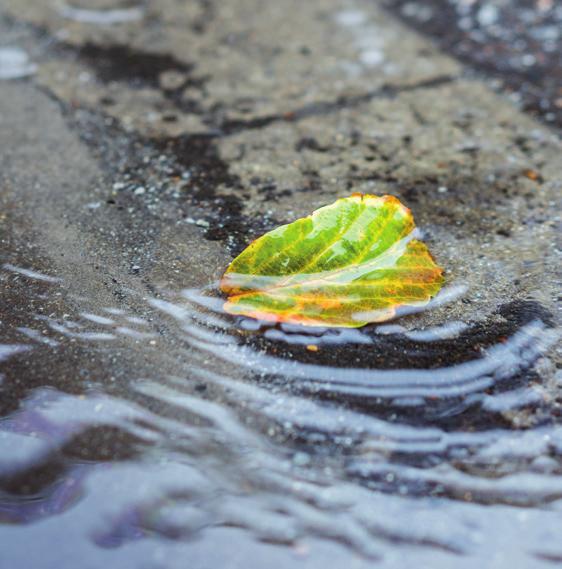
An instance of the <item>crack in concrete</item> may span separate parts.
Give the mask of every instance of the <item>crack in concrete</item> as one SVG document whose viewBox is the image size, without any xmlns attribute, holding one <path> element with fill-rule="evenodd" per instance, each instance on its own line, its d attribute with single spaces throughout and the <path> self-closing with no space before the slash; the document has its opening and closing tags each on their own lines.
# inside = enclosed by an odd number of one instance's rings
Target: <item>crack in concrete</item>
<svg viewBox="0 0 562 569">
<path fill-rule="evenodd" d="M 245 120 L 226 120 L 219 127 L 221 135 L 230 135 L 249 130 L 257 130 L 268 126 L 276 122 L 294 123 L 311 117 L 322 116 L 350 108 L 356 107 L 369 102 L 374 99 L 385 98 L 391 99 L 403 93 L 411 92 L 423 89 L 432 89 L 456 81 L 459 77 L 448 75 L 442 75 L 428 79 L 425 79 L 416 83 L 407 85 L 397 85 L 387 84 L 375 90 L 355 95 L 342 95 L 331 101 L 314 102 L 297 109 L 281 114 L 272 114 L 257 118 Z"/>
</svg>

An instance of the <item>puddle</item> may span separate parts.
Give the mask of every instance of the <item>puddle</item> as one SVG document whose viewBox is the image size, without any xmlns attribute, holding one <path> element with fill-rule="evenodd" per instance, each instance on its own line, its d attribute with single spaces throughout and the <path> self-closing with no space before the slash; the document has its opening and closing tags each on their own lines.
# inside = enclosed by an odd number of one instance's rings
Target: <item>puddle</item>
<svg viewBox="0 0 562 569">
<path fill-rule="evenodd" d="M 48 563 L 62 563 L 82 552 L 94 564 L 117 559 L 132 568 L 150 558 L 156 567 L 180 567 L 186 552 L 224 564 L 233 555 L 232 542 L 250 552 L 263 547 L 263 554 L 282 567 L 299 560 L 316 564 L 333 550 L 337 560 L 351 554 L 361 568 L 377 560 L 392 559 L 401 543 L 402 556 L 430 560 L 437 567 L 460 559 L 484 561 L 502 543 L 519 543 L 528 553 L 528 562 L 558 550 L 544 547 L 556 523 L 562 491 L 562 428 L 555 421 L 531 418 L 552 410 L 555 402 L 532 368 L 557 339 L 545 313 L 531 303 L 505 305 L 501 323 L 451 322 L 421 330 L 407 320 L 359 329 L 322 329 L 270 324 L 224 314 L 222 299 L 209 290 L 162 291 L 155 297 L 143 299 L 141 314 L 112 306 L 98 307 L 82 297 L 79 311 L 60 313 L 49 309 L 24 315 L 9 344 L 2 347 L 6 377 L 2 389 L 15 389 L 27 354 L 34 354 L 46 369 L 71 360 L 76 349 L 90 354 L 65 382 L 63 367 L 51 380 L 36 370 L 12 406 L 5 400 L 0 425 L 0 445 L 17 445 L 17 452 L 0 464 L 0 520 L 4 521 L 5 555 L 16 564 L 21 558 L 20 539 L 36 541 L 64 530 L 72 538 L 73 548 L 49 549 Z M 3 279 L 25 288 L 28 297 L 54 298 L 65 293 L 65 283 L 32 268 L 4 264 Z M 129 351 L 134 363 L 125 377 L 94 377 L 98 359 L 124 358 Z M 459 302 L 464 286 L 444 291 L 444 302 Z M 160 359 L 159 365 L 146 367 L 137 359 L 141 353 L 148 362 Z M 515 560 L 506 547 L 502 567 Z M 173 359 L 175 374 L 165 370 Z M 525 417 L 525 428 L 515 427 Z"/>
</svg>

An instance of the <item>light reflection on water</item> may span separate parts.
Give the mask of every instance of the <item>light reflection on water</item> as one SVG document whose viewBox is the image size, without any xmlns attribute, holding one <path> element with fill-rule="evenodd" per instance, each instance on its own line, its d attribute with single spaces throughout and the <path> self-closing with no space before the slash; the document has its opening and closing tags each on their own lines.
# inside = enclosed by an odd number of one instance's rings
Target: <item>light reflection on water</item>
<svg viewBox="0 0 562 569">
<path fill-rule="evenodd" d="M 134 22 L 142 19 L 144 15 L 144 8 L 141 3 L 134 6 L 125 6 L 116 8 L 94 9 L 86 7 L 75 6 L 70 3 L 59 2 L 58 10 L 63 17 L 67 19 L 86 24 L 90 24 L 104 26 Z"/>
<path fill-rule="evenodd" d="M 14 387 L 10 363 L 21 357 L 63 358 L 67 344 L 118 358 L 140 345 L 139 353 L 159 350 L 175 361 L 176 373 L 135 374 L 96 384 L 78 370 L 73 389 L 64 389 L 47 372 L 41 383 L 26 390 L 0 420 L 0 515 L 4 559 L 42 566 L 69 567 L 87 558 L 94 568 L 106 564 L 128 567 L 184 567 L 187 554 L 194 563 L 239 566 L 316 566 L 323 561 L 368 568 L 376 559 L 401 568 L 414 562 L 427 567 L 467 566 L 495 559 L 496 566 L 514 565 L 524 555 L 530 565 L 562 554 L 555 534 L 560 522 L 562 426 L 545 414 L 544 421 L 515 428 L 513 413 L 552 408 L 552 391 L 525 373 L 557 339 L 553 330 L 538 318 L 529 318 L 505 337 L 499 332 L 485 349 L 450 361 L 445 356 L 454 342 L 464 342 L 467 350 L 480 325 L 454 322 L 428 330 L 405 330 L 400 323 L 360 330 L 313 330 L 233 319 L 222 312 L 222 300 L 201 291 L 189 290 L 145 300 L 147 313 L 141 316 L 117 307 L 96 308 L 83 301 L 76 313 L 29 314 L 28 322 L 17 327 L 17 340 L 2 346 L 6 390 Z M 5 266 L 4 270 L 49 287 L 64 287 L 61 283 Z M 427 350 L 438 345 L 443 364 L 423 368 Z M 390 345 L 402 349 L 401 366 L 383 356 Z M 60 547 L 52 548 L 53 538 L 67 535 Z M 344 358 L 354 353 L 353 366 Z"/>
</svg>

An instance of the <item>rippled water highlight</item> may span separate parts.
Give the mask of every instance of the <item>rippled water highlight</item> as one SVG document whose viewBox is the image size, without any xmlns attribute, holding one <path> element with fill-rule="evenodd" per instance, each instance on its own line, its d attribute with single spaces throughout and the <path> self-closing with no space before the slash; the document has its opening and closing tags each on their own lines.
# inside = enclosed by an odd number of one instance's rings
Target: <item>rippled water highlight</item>
<svg viewBox="0 0 562 569">
<path fill-rule="evenodd" d="M 255 567 L 330 564 L 369 568 L 376 560 L 392 566 L 473 567 L 478 563 L 499 566 L 541 566 L 562 555 L 558 537 L 562 491 L 562 427 L 557 419 L 556 387 L 538 382 L 532 366 L 547 365 L 544 355 L 558 339 L 552 326 L 529 304 L 504 309 L 503 323 L 446 322 L 428 329 L 415 329 L 415 318 L 357 330 L 308 329 L 233 318 L 222 311 L 223 300 L 211 290 L 160 291 L 151 298 L 137 299 L 143 310 L 96 306 L 86 298 L 79 299 L 73 312 L 59 312 L 51 302 L 66 294 L 65 283 L 31 268 L 8 265 L 2 267 L 3 282 L 26 290 L 31 308 L 19 314 L 0 349 L 3 371 L 0 429 L 0 515 L 3 537 L 2 555 L 15 567 L 31 560 L 41 567 L 78 567 L 85 558 L 95 567 L 185 567 L 186 558 L 196 566 L 235 566 L 243 562 Z M 96 362 L 129 359 L 127 376 L 99 377 Z M 58 367 L 72 382 L 43 373 L 53 361 L 68 361 L 70 368 Z M 447 290 L 440 301 L 457 302 L 463 287 Z M 166 372 L 171 360 L 176 373 Z"/>
</svg>

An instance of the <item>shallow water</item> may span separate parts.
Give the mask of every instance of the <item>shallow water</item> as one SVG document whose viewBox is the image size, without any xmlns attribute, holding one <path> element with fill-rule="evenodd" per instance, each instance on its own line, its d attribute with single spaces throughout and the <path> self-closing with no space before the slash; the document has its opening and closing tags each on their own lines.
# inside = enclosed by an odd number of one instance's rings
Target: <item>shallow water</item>
<svg viewBox="0 0 562 569">
<path fill-rule="evenodd" d="M 427 331 L 392 323 L 358 330 L 330 330 L 268 325 L 227 316 L 212 286 L 207 290 L 162 291 L 144 301 L 147 313 L 141 316 L 116 307 L 93 308 L 87 298 L 79 298 L 80 312 L 60 314 L 50 303 L 67 294 L 65 283 L 32 268 L 4 264 L 1 278 L 12 292 L 24 287 L 33 311 L 19 312 L 1 353 L 4 372 L 0 427 L 0 517 L 2 524 L 4 566 L 69 567 L 85 558 L 92 568 L 107 563 L 124 567 L 184 567 L 187 554 L 196 566 L 235 566 L 251 552 L 254 566 L 351 562 L 359 568 L 381 559 L 389 566 L 468 566 L 493 560 L 497 566 L 537 563 L 562 557 L 558 536 L 562 491 L 562 428 L 553 418 L 549 392 L 527 371 L 556 341 L 555 331 L 529 306 L 520 306 L 501 328 L 485 336 L 477 324 L 453 322 Z M 159 360 L 160 371 L 137 361 L 138 374 L 105 378 L 96 374 L 96 362 L 141 355 L 148 361 Z M 72 368 L 76 352 L 87 351 L 93 362 L 92 369 Z M 451 345 L 473 341 L 475 349 L 455 357 Z M 445 301 L 458 302 L 463 286 L 444 292 Z M 169 358 L 185 370 L 170 376 L 165 370 Z M 42 375 L 38 362 L 46 369 L 60 369 L 62 377 Z M 122 338 L 133 339 L 139 349 L 131 354 Z M 530 420 L 516 429 L 509 416 Z M 54 549 L 49 543 L 63 533 L 67 537 Z M 543 420 L 529 419 L 544 410 Z"/>
</svg>

